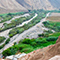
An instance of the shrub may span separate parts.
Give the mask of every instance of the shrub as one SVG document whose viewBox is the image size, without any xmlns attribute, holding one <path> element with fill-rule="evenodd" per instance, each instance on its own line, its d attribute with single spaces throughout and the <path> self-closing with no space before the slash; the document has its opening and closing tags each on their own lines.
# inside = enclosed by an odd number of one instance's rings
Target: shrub
<svg viewBox="0 0 60 60">
<path fill-rule="evenodd" d="M 13 34 L 10 34 L 9 36 L 10 38 L 13 37 Z"/>
<path fill-rule="evenodd" d="M 36 46 L 38 44 L 35 42 L 31 42 L 32 47 L 33 46 Z"/>
<path fill-rule="evenodd" d="M 53 41 L 57 40 L 58 37 L 49 37 L 45 39 L 48 41 Z"/>
<path fill-rule="evenodd" d="M 49 33 L 45 32 L 44 35 L 44 37 L 49 37 Z"/>
<path fill-rule="evenodd" d="M 32 47 L 32 46 L 28 44 L 29 45 L 25 44 L 20 44 L 22 45 L 19 44 L 18 46 L 20 51 L 21 50 L 24 48 L 28 47 Z"/>
<path fill-rule="evenodd" d="M 33 51 L 34 49 L 29 47 L 27 48 L 23 48 L 20 52 L 28 53 Z"/>
<path fill-rule="evenodd" d="M 24 28 L 20 28 L 22 29 L 17 29 L 17 33 L 19 33 L 19 34 L 23 32 L 24 30 Z"/>
<path fill-rule="evenodd" d="M 8 38 L 5 43 L 5 44 L 9 43 L 10 39 L 11 38 Z"/>
<path fill-rule="evenodd" d="M 39 37 L 43 37 L 44 36 L 43 32 L 42 34 L 38 34 Z"/>
<path fill-rule="evenodd" d="M 1 49 L 3 48 L 5 44 L 4 44 L 0 46 L 0 50 Z"/>
<path fill-rule="evenodd" d="M 31 40 L 29 39 L 24 39 L 22 42 L 22 43 L 27 44 L 31 44 Z"/>
<path fill-rule="evenodd" d="M 3 53 L 3 56 L 8 56 L 12 54 L 10 50 L 11 49 L 6 49 L 8 50 L 3 51 L 2 55 Z"/>
<path fill-rule="evenodd" d="M 43 23 L 43 24 L 47 24 L 48 26 L 49 22 L 50 21 L 46 21 L 44 22 Z"/>
<path fill-rule="evenodd" d="M 1 37 L 0 35 L 0 43 L 2 43 L 6 38 L 5 37 Z"/>
<path fill-rule="evenodd" d="M 14 46 L 15 45 L 18 43 L 14 42 Z"/>
</svg>

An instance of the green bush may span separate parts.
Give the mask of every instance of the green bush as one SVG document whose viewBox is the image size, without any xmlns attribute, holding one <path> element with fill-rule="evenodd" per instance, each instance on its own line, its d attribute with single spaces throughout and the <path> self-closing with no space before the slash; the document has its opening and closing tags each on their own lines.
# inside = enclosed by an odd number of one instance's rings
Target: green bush
<svg viewBox="0 0 60 60">
<path fill-rule="evenodd" d="M 49 21 L 46 21 L 42 23 L 46 25 L 47 23 L 49 26 Z"/>
<path fill-rule="evenodd" d="M 44 26 L 57 32 L 60 32 L 60 22 L 56 22 L 50 21 L 45 21 L 47 22 L 43 22 Z M 53 32 L 49 31 L 47 32 L 51 33 Z"/>
<path fill-rule="evenodd" d="M 21 49 L 30 47 L 31 49 L 32 46 L 28 44 L 29 45 L 25 44 L 21 44 L 21 46 L 19 43 L 18 48 L 19 46 L 19 50 L 23 50 Z"/>
<path fill-rule="evenodd" d="M 48 41 L 56 41 L 58 37 L 49 37 L 45 39 Z"/>
<path fill-rule="evenodd" d="M 24 28 L 20 28 L 22 29 L 17 29 L 17 33 L 22 33 L 24 30 Z"/>
<path fill-rule="evenodd" d="M 38 34 L 39 37 L 44 37 L 44 36 L 43 32 L 42 34 Z"/>
<path fill-rule="evenodd" d="M 5 56 L 8 56 L 12 54 L 10 50 L 11 49 L 6 49 L 8 50 L 3 51 L 3 53 L 1 53 Z"/>
<path fill-rule="evenodd" d="M 29 47 L 27 48 L 23 48 L 20 52 L 28 53 L 33 51 L 34 49 Z"/>
<path fill-rule="evenodd" d="M 0 35 L 0 43 L 2 43 L 6 38 L 5 37 L 1 37 Z"/>
<path fill-rule="evenodd" d="M 5 42 L 5 44 L 9 43 L 10 39 L 9 37 Z"/>
<path fill-rule="evenodd" d="M 22 42 L 22 43 L 27 44 L 31 44 L 31 40 L 29 39 L 24 39 Z"/>
<path fill-rule="evenodd" d="M 47 33 L 44 33 L 44 37 L 49 37 L 49 33 L 45 32 Z"/>
<path fill-rule="evenodd" d="M 0 46 L 0 50 L 1 49 L 6 45 L 4 44 Z"/>
<path fill-rule="evenodd" d="M 35 42 L 31 42 L 32 47 L 33 46 L 36 46 L 38 44 Z"/>
<path fill-rule="evenodd" d="M 9 37 L 13 37 L 13 34 L 10 34 Z"/>
<path fill-rule="evenodd" d="M 36 40 L 36 43 L 39 44 L 46 43 L 47 42 L 46 39 L 41 39 L 43 40 L 39 39 L 41 40 Z"/>
</svg>

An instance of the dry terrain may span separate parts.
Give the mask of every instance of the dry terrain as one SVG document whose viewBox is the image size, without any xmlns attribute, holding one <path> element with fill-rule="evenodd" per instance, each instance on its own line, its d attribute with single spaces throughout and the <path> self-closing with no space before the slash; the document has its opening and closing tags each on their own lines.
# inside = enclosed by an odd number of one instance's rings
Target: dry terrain
<svg viewBox="0 0 60 60">
<path fill-rule="evenodd" d="M 60 13 L 51 13 L 51 14 L 48 18 L 47 16 L 47 20 L 51 21 L 55 21 L 60 22 Z"/>
<path fill-rule="evenodd" d="M 60 16 L 60 13 L 51 13 L 50 16 Z"/>
<path fill-rule="evenodd" d="M 60 22 L 60 16 L 50 16 L 52 17 L 48 17 L 47 20 L 51 21 L 55 21 Z"/>
<path fill-rule="evenodd" d="M 16 12 L 26 11 L 30 10 L 39 9 L 52 10 L 56 9 L 60 9 L 60 1 L 58 0 L 54 1 L 56 0 L 0 0 L 0 14 L 3 13 Z M 57 6 L 57 7 L 56 8 L 56 6 Z"/>
</svg>

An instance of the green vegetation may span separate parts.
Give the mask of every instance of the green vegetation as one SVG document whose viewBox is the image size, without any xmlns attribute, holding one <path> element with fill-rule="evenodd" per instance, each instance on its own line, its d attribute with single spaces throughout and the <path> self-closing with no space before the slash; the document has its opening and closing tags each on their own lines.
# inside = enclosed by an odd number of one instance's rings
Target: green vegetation
<svg viewBox="0 0 60 60">
<path fill-rule="evenodd" d="M 5 37 L 1 37 L 0 35 L 0 43 L 2 43 L 5 39 Z"/>
<path fill-rule="evenodd" d="M 57 39 L 60 34 L 60 33 L 52 33 L 54 34 L 49 34 L 49 36 L 48 37 L 44 37 L 43 35 L 43 37 L 39 37 L 36 39 L 26 39 L 26 38 L 22 40 L 20 40 L 19 44 L 16 44 L 9 48 L 2 52 L 4 53 L 1 53 L 5 56 L 13 55 L 17 53 L 17 51 L 20 51 L 22 54 L 22 52 L 27 53 L 31 52 L 37 49 L 45 47 L 50 45 L 55 44 Z M 57 36 L 56 37 L 56 35 L 57 35 Z M 7 51 L 8 51 L 8 52 L 7 53 Z"/>
<path fill-rule="evenodd" d="M 44 26 L 48 28 L 56 31 L 56 32 L 60 32 L 60 22 L 54 22 L 50 21 L 47 21 L 43 22 Z"/>
<path fill-rule="evenodd" d="M 4 23 L 4 28 L 2 28 L 4 29 L 0 28 L 0 31 L 5 31 L 3 30 L 9 29 L 15 27 L 20 24 L 21 24 L 25 21 L 29 20 L 30 19 L 34 16 L 34 14 L 30 14 L 31 16 L 18 18 L 14 20 L 10 21 L 12 22 L 8 24 L 6 23 Z"/>
<path fill-rule="evenodd" d="M 0 46 L 0 50 L 1 49 L 6 45 L 4 44 Z"/>
<path fill-rule="evenodd" d="M 19 34 L 33 26 L 37 23 L 40 22 L 41 19 L 45 17 L 48 12 L 43 10 L 38 10 L 36 11 L 37 10 L 31 11 L 30 10 L 29 14 L 32 15 L 27 18 L 28 17 L 22 17 L 18 19 L 13 20 L 11 24 L 4 23 L 5 28 L 3 29 L 0 28 L 0 31 L 2 31 L 12 27 L 15 25 L 16 26 L 18 24 L 23 22 L 24 21 L 29 19 L 33 17 L 36 12 L 38 15 L 35 19 L 32 20 L 34 21 L 32 21 L 27 24 L 26 24 L 22 27 L 15 28 L 13 29 L 9 32 L 9 36 L 11 37 L 19 33 Z M 14 15 L 13 16 L 17 15 L 24 14 L 23 12 L 21 13 L 17 13 L 13 14 L 15 13 L 2 14 L 0 16 L 5 17 L 7 18 L 10 16 Z M 9 42 L 11 40 L 8 39 L 1 47 L 0 45 L 0 49 L 4 47 L 3 46 Z M 19 19 L 20 19 L 20 20 L 19 21 Z M 4 19 L 4 21 L 5 21 L 5 20 Z M 36 21 L 35 22 L 35 20 L 36 20 Z M 17 22 L 17 23 L 16 24 L 16 22 Z M 8 17 L 7 17 L 7 16 L 8 16 Z"/>
<path fill-rule="evenodd" d="M 48 12 L 43 10 L 37 10 L 38 11 L 34 10 L 29 12 L 30 16 L 26 17 L 17 18 L 17 19 L 11 21 L 11 23 L 8 24 L 6 23 L 3 24 L 4 25 L 4 28 L 0 28 L 0 32 L 8 29 L 16 27 L 17 25 L 21 24 L 22 22 L 29 20 L 31 18 L 34 16 L 35 13 L 37 13 L 38 15 L 35 19 L 33 19 L 33 21 L 31 21 L 28 25 L 30 25 L 28 27 L 31 26 L 31 27 L 37 23 L 40 22 L 40 20 L 45 17 Z M 19 14 L 12 14 L 12 13 L 9 13 L 7 15 L 1 17 L 4 17 L 4 19 L 1 22 L 4 22 L 10 20 L 14 16 Z M 23 14 L 23 13 L 20 13 L 20 14 Z M 13 35 L 12 33 L 11 35 Z M 32 23 L 34 23 L 32 24 Z M 14 34 L 15 35 L 15 33 Z M 6 18 L 6 19 L 5 19 Z M 5 19 L 5 20 L 4 19 Z M 24 29 L 24 28 L 23 28 Z M 27 29 L 27 28 L 26 29 Z M 17 33 L 17 32 L 16 32 Z"/>
<path fill-rule="evenodd" d="M 56 37 L 60 36 L 60 32 L 55 32 L 57 33 L 49 34 L 50 38 L 52 36 Z"/>
<path fill-rule="evenodd" d="M 25 26 L 13 28 L 9 33 L 9 36 L 12 37 L 17 34 L 19 34 L 28 29 L 36 24 L 40 22 L 40 20 L 44 18 L 46 16 L 47 12 L 45 11 L 37 11 L 33 12 L 35 11 L 29 13 L 35 13 L 35 12 L 39 15 L 27 24 L 23 25 Z"/>
<path fill-rule="evenodd" d="M 10 39 L 9 37 L 5 42 L 5 44 L 9 43 Z"/>
<path fill-rule="evenodd" d="M 8 38 L 3 45 L 0 46 L 0 50 L 1 49 L 8 43 L 9 43 L 10 39 L 11 38 Z"/>
<path fill-rule="evenodd" d="M 0 14 L 0 19 L 4 19 L 0 21 L 0 23 L 7 21 L 8 21 L 14 17 L 14 16 L 23 15 L 25 13 L 23 12 L 19 12 L 15 13 L 10 13 L 4 14 Z"/>
<path fill-rule="evenodd" d="M 22 53 L 22 52 L 27 53 L 31 52 L 40 48 L 43 48 L 56 43 L 56 41 L 58 37 L 59 35 L 60 37 L 60 22 L 55 22 L 47 21 L 42 24 L 46 25 L 44 26 L 51 29 L 47 31 L 43 31 L 45 32 L 42 34 L 38 34 L 39 37 L 35 39 L 27 39 L 19 40 L 21 41 L 17 44 L 16 45 L 16 41 L 13 46 L 9 48 L 2 52 L 3 56 L 7 57 L 5 56 L 7 56 L 16 54 L 17 52 L 18 51 Z M 9 33 L 9 37 L 12 37 L 17 34 L 20 34 L 26 30 L 40 22 L 40 20 L 44 18 L 48 12 L 52 12 L 50 13 L 55 12 L 60 12 L 60 11 L 55 11 L 57 10 L 53 11 L 45 11 L 41 9 L 42 10 L 32 10 L 34 11 L 29 10 L 29 12 L 27 12 L 32 16 L 26 17 L 22 17 L 18 19 L 13 20 L 10 24 L 8 24 L 4 23 L 5 28 L 3 29 L 0 28 L 0 31 L 2 31 L 10 28 L 14 28 L 11 30 Z M 39 15 L 37 17 L 32 20 L 32 21 L 27 24 L 25 24 L 25 25 L 21 27 L 17 27 L 15 26 L 19 24 L 20 24 L 25 21 L 30 19 L 30 18 L 34 16 L 35 12 L 36 13 Z M 6 18 L 3 19 L 7 18 L 6 19 L 6 20 L 0 22 L 2 22 L 7 21 L 12 18 L 12 17 L 16 15 L 16 14 L 9 13 L 7 16 L 7 14 L 5 15 L 1 15 Z M 1 46 L 0 45 L 0 49 L 4 47 L 5 45 L 5 44 L 9 43 L 10 39 L 11 38 L 8 38 L 5 43 Z M 52 29 L 56 31 L 58 32 L 54 33 L 50 30 Z M 8 17 L 8 18 L 5 17 L 9 16 Z M 15 28 L 12 27 L 15 27 L 17 28 Z M 23 14 L 22 12 L 21 14 Z M 0 18 L 1 20 L 1 16 Z M 18 16 L 18 13 L 17 14 Z M 20 13 L 19 12 L 19 14 L 20 14 Z M 32 14 L 33 15 L 31 15 L 31 14 Z"/>
</svg>

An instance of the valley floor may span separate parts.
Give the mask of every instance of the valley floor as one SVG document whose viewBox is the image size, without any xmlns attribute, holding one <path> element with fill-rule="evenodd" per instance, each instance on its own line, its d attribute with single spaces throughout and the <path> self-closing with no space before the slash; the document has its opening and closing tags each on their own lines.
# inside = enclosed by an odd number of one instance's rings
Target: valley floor
<svg viewBox="0 0 60 60">
<path fill-rule="evenodd" d="M 8 48 L 12 46 L 14 42 L 18 42 L 19 41 L 23 38 L 24 39 L 25 38 L 29 38 L 27 37 L 28 35 L 30 39 L 35 38 L 39 37 L 38 36 L 38 34 L 42 34 L 44 30 L 49 30 L 47 27 L 46 29 L 42 23 L 45 21 L 46 21 L 46 17 L 49 16 L 49 13 L 48 13 L 45 18 L 40 21 L 41 22 L 37 24 L 31 28 L 25 31 L 21 34 L 17 34 L 16 38 L 15 36 L 11 38 L 10 42 L 6 45 L 5 45 L 3 49 L 0 50 L 0 54 L 1 53 Z M 33 16 L 32 20 L 34 18 Z M 35 17 L 37 16 L 36 14 Z M 7 32 L 7 31 L 6 30 L 6 32 Z M 8 30 L 8 32 L 9 32 L 9 31 Z"/>
<path fill-rule="evenodd" d="M 10 39 L 9 43 L 7 43 L 0 51 L 0 55 L 4 50 L 8 49 L 8 48 L 13 46 L 16 41 L 18 45 L 19 41 L 24 39 L 25 38 L 33 39 L 34 38 L 35 39 L 39 37 L 38 35 L 41 34 L 43 34 L 45 30 L 46 31 L 51 30 L 52 33 L 55 33 L 55 31 L 49 28 L 46 28 L 46 26 L 44 26 L 43 22 L 48 21 L 46 19 L 49 15 L 51 13 L 47 13 L 45 18 L 41 19 L 39 23 L 36 24 L 32 27 L 26 30 L 23 30 L 25 31 L 19 34 L 17 34 L 12 37 L 10 37 Z M 4 36 L 6 38 L 3 43 L 0 44 L 0 46 L 4 44 L 5 42 L 9 37 L 8 33 L 9 33 L 11 29 L 12 31 L 12 28 L 7 30 L 6 30 L 0 33 L 0 36 Z M 23 24 L 27 24 L 38 16 L 37 12 L 36 14 L 35 12 L 35 16 L 33 16 L 30 20 L 26 21 L 21 24 L 16 26 L 17 27 L 21 27 L 25 25 Z M 52 42 L 51 40 L 51 42 L 47 42 L 46 45 L 47 47 L 47 44 L 51 44 L 52 43 L 53 44 L 57 41 Z M 43 38 L 43 42 L 45 39 L 47 38 Z M 50 35 L 48 38 L 49 41 L 50 37 Z M 54 39 L 55 39 L 55 37 L 51 38 Z M 44 46 L 45 48 L 45 44 L 43 44 Z M 10 20 L 9 24 L 11 22 Z M 56 39 L 58 37 L 57 35 Z M 42 48 L 42 43 L 41 46 Z M 44 41 L 43 43 L 45 43 Z M 15 27 L 14 26 L 14 28 L 15 28 Z M 58 34 L 58 33 L 57 32 L 57 34 Z"/>
</svg>

